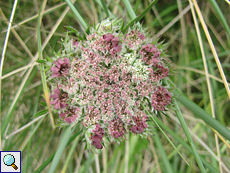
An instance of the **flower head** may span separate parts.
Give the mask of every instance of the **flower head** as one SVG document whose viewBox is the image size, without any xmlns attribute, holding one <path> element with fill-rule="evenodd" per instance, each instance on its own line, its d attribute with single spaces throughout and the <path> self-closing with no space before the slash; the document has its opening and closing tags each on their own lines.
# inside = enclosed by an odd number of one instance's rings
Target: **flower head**
<svg viewBox="0 0 230 173">
<path fill-rule="evenodd" d="M 51 95 L 50 98 L 51 99 L 53 99 L 50 103 L 52 106 L 53 104 L 55 109 L 60 109 L 60 108 L 62 109 L 66 107 L 67 105 L 66 100 L 67 102 L 68 97 L 67 93 L 61 92 L 59 88 L 58 87 L 52 91 L 55 93 Z"/>
<path fill-rule="evenodd" d="M 146 122 L 148 119 L 148 117 L 146 116 L 133 116 L 133 118 L 132 118 L 135 124 L 136 125 L 132 125 L 131 130 L 133 133 L 137 133 L 139 134 L 143 132 L 144 132 L 145 128 L 149 127 L 148 126 Z"/>
<path fill-rule="evenodd" d="M 166 106 L 171 103 L 171 94 L 166 88 L 162 88 L 160 85 L 160 87 L 156 89 L 152 96 L 151 101 L 152 102 L 151 105 L 155 108 L 153 109 L 161 111 L 165 110 L 165 106 Z"/>
<path fill-rule="evenodd" d="M 58 55 L 54 55 L 52 64 L 47 74 L 48 78 L 53 90 L 50 97 L 52 105 L 65 125 L 72 125 L 70 126 L 80 125 L 84 130 L 86 140 L 90 147 L 101 149 L 103 146 L 103 137 L 120 142 L 126 133 L 140 134 L 142 136 L 146 136 L 149 131 L 149 127 L 147 122 L 148 116 L 143 111 L 141 104 L 145 106 L 148 111 L 155 113 L 153 109 L 159 111 L 165 111 L 167 106 L 171 103 L 171 94 L 163 85 L 162 80 L 170 75 L 169 66 L 163 61 L 164 57 L 164 50 L 157 44 L 153 41 L 141 26 L 135 25 L 125 32 L 121 32 L 122 20 L 107 19 L 94 28 L 90 28 L 90 32 L 85 34 L 77 40 L 67 38 L 63 43 L 63 48 Z"/>
<path fill-rule="evenodd" d="M 103 147 L 101 143 L 102 141 L 103 135 L 104 137 L 104 132 L 103 128 L 101 128 L 99 124 L 96 124 L 96 128 L 95 129 L 91 135 L 92 145 L 93 145 L 98 149 L 102 149 Z"/>
<path fill-rule="evenodd" d="M 66 76 L 68 73 L 68 72 L 70 65 L 70 60 L 68 58 L 64 58 L 64 59 L 63 61 L 60 57 L 59 59 L 56 59 L 58 60 L 53 62 L 54 66 L 53 65 L 50 69 L 51 72 L 53 72 L 51 76 L 52 78 L 65 76 L 66 78 Z"/>
<path fill-rule="evenodd" d="M 157 47 L 156 47 L 152 44 L 145 44 L 147 45 L 143 45 L 140 51 L 140 54 L 144 55 L 143 56 L 143 60 L 144 60 L 146 64 L 150 65 L 155 64 L 159 62 L 160 53 L 162 52 L 158 51 Z"/>
</svg>

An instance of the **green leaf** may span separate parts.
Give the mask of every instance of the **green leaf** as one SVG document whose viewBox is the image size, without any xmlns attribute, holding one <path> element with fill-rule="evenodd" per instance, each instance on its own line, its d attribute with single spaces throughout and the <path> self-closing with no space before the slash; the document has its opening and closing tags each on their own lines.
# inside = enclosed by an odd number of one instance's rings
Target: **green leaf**
<svg viewBox="0 0 230 173">
<path fill-rule="evenodd" d="M 40 102 L 41 105 L 45 107 L 47 106 L 46 102 Z"/>
<path fill-rule="evenodd" d="M 71 26 L 66 26 L 64 27 L 68 29 L 68 33 L 76 33 L 74 34 L 79 35 L 79 33 L 76 29 Z"/>
<path fill-rule="evenodd" d="M 43 60 L 37 60 L 38 63 L 45 63 L 47 61 Z"/>
<path fill-rule="evenodd" d="M 46 109 L 41 111 L 40 111 L 36 113 L 33 117 L 34 118 L 35 118 L 48 113 L 48 110 Z"/>
</svg>

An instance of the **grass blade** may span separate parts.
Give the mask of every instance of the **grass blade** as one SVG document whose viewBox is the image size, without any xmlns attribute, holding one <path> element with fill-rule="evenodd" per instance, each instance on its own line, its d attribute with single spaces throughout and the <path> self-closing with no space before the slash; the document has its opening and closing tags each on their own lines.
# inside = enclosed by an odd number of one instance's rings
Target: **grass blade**
<svg viewBox="0 0 230 173">
<path fill-rule="evenodd" d="M 6 50 L 7 46 L 10 33 L 12 23 L 16 9 L 18 0 L 15 0 L 12 10 L 12 11 L 9 24 L 8 27 L 5 40 L 2 53 L 1 57 L 0 72 L 0 98 L 1 98 L 1 94 L 2 86 L 1 81 L 2 83 L 2 77 L 3 65 L 5 57 Z M 0 150 L 2 150 L 2 135 L 0 137 Z M 1 114 L 2 110 L 1 112 L 1 99 L 0 100 L 0 120 L 2 119 Z M 0 128 L 0 134 L 2 134 L 2 130 L 1 132 L 2 128 Z"/>
<path fill-rule="evenodd" d="M 101 0 L 101 3 L 106 14 L 107 19 L 109 17 L 109 13 L 108 8 L 106 5 L 105 0 Z"/>
<path fill-rule="evenodd" d="M 158 149 L 161 155 L 163 163 L 164 163 L 164 168 L 166 169 L 167 173 L 173 173 L 173 170 L 168 159 L 164 149 L 162 145 L 161 141 L 158 134 L 156 132 L 153 136 L 154 142 L 155 142 Z"/>
<path fill-rule="evenodd" d="M 55 151 L 47 160 L 43 162 L 43 164 L 33 173 L 39 173 L 43 171 L 49 163 L 53 160 L 54 156 L 56 153 Z M 72 135 L 72 136 L 69 140 L 67 146 L 82 132 L 80 131 L 76 133 Z"/>
<path fill-rule="evenodd" d="M 123 2 L 131 18 L 131 19 L 135 19 L 136 17 L 136 15 L 129 1 L 127 0 L 123 0 Z"/>
<path fill-rule="evenodd" d="M 136 22 L 136 23 L 140 21 L 152 7 L 158 0 L 153 0 L 151 4 L 137 17 L 135 18 L 127 24 L 124 28 L 122 32 L 124 33 L 128 28 Z"/>
<path fill-rule="evenodd" d="M 224 80 L 224 85 L 226 89 L 229 99 L 230 99 L 230 91 L 226 77 L 226 76 L 221 65 L 221 63 L 217 54 L 217 52 L 214 45 L 209 32 L 207 27 L 203 18 L 203 16 L 198 5 L 196 0 L 192 0 L 197 13 L 199 18 L 204 31 L 208 41 L 211 49 L 214 56 L 214 58 L 218 67 L 218 69 L 222 78 L 223 82 Z"/>
<path fill-rule="evenodd" d="M 230 140 L 230 130 L 229 130 L 219 122 L 215 119 L 210 116 L 212 115 L 207 114 L 203 109 L 198 106 L 193 102 L 191 101 L 185 96 L 181 93 L 175 90 L 174 95 L 179 96 L 176 99 L 200 118 L 203 120 L 214 129 L 220 133 L 223 136 L 229 140 Z"/>
<path fill-rule="evenodd" d="M 159 129 L 167 139 L 173 147 L 182 158 L 185 162 L 189 165 L 189 164 L 178 150 L 172 142 L 165 133 L 162 129 L 158 124 L 155 119 L 157 117 L 152 116 L 148 111 L 148 109 L 147 111 L 145 107 L 141 102 L 141 105 L 146 112 L 151 118 L 155 124 L 156 124 Z"/>
<path fill-rule="evenodd" d="M 216 1 L 214 0 L 208 0 L 211 4 L 215 10 L 216 12 L 218 17 L 223 25 L 229 36 L 228 38 L 230 39 L 230 29 L 228 24 L 225 18 L 218 5 Z"/>
<path fill-rule="evenodd" d="M 71 161 L 70 159 L 71 159 L 74 152 L 76 148 L 77 144 L 79 140 L 79 136 L 77 136 L 74 141 L 72 146 L 71 147 L 71 148 L 66 159 L 65 163 L 61 172 L 61 173 L 65 173 L 67 168 Z"/>
<path fill-rule="evenodd" d="M 66 148 L 68 142 L 74 130 L 74 127 L 73 130 L 71 126 L 69 126 L 65 131 L 63 134 L 62 139 L 61 137 L 60 142 L 57 150 L 53 159 L 52 163 L 48 172 L 49 173 L 54 173 L 57 166 L 60 160 L 65 148 Z"/>
<path fill-rule="evenodd" d="M 87 25 L 83 18 L 82 17 L 78 12 L 70 0 L 65 0 L 75 15 L 85 30 L 86 30 L 88 26 Z"/>
<path fill-rule="evenodd" d="M 207 173 L 206 172 L 205 170 L 202 162 L 193 143 L 193 141 L 190 133 L 187 126 L 185 121 L 182 115 L 179 107 L 174 97 L 172 100 L 173 105 L 175 106 L 177 110 L 175 111 L 179 120 L 184 131 L 189 143 L 191 147 L 196 160 L 201 172 L 203 173 Z"/>
<path fill-rule="evenodd" d="M 155 116 L 155 121 L 166 131 L 175 139 L 181 144 L 191 153 L 192 153 L 192 149 L 191 148 L 185 141 L 178 136 L 178 134 L 177 134 L 167 126 L 160 120 L 156 117 Z M 206 165 L 206 167 L 210 169 L 213 172 L 218 173 L 220 172 L 202 157 L 201 158 L 202 162 Z"/>
<path fill-rule="evenodd" d="M 44 92 L 44 96 L 48 107 L 50 117 L 50 121 L 53 129 L 55 128 L 54 120 L 51 109 L 50 101 L 49 97 L 49 93 L 46 81 L 46 76 L 44 71 L 45 69 L 44 70 L 44 66 L 41 62 L 40 64 L 40 68 L 42 83 Z M 40 30 L 40 22 L 42 18 L 41 14 L 42 8 L 43 6 L 41 5 L 39 12 L 39 14 L 37 24 L 37 32 L 38 48 L 38 58 L 39 60 L 43 60 L 42 51 L 41 41 Z"/>
</svg>

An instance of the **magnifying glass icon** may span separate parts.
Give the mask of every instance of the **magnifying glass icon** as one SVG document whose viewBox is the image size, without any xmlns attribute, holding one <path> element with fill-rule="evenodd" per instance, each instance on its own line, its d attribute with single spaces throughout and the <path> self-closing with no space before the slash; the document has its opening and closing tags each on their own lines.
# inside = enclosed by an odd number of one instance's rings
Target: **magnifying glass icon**
<svg viewBox="0 0 230 173">
<path fill-rule="evenodd" d="M 18 168 L 15 164 L 15 159 L 13 155 L 9 154 L 8 154 L 4 156 L 3 160 L 4 164 L 8 166 L 12 166 L 16 171 Z"/>
</svg>

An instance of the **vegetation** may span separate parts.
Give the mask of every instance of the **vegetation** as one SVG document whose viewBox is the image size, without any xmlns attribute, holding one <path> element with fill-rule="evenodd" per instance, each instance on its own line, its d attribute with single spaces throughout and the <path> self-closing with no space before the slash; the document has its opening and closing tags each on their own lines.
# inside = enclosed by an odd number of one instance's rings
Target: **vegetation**
<svg viewBox="0 0 230 173">
<path fill-rule="evenodd" d="M 0 84 L 1 88 L 1 134 L 0 149 L 7 151 L 22 150 L 22 172 L 124 172 L 173 172 L 177 173 L 210 172 L 230 172 L 230 132 L 229 128 L 230 120 L 229 116 L 230 112 L 229 100 L 230 96 L 229 84 L 230 50 L 230 20 L 229 15 L 230 5 L 228 1 L 220 1 L 210 0 L 197 2 L 196 0 L 183 1 L 179 0 L 175 1 L 163 0 L 159 1 L 141 0 L 106 0 L 68 0 L 64 1 L 58 0 L 29 1 L 21 0 L 10 1 L 0 0 L 0 24 L 1 32 L 0 36 L 1 62 Z M 174 68 L 174 74 L 167 83 L 173 90 L 172 108 L 161 118 L 153 115 L 141 105 L 151 119 L 147 122 L 155 127 L 148 138 L 142 138 L 138 135 L 126 134 L 124 138 L 129 139 L 119 144 L 105 141 L 104 146 L 97 154 L 89 150 L 85 150 L 86 145 L 81 132 L 77 127 L 73 128 L 69 127 L 59 129 L 57 125 L 59 118 L 58 113 L 52 112 L 49 101 L 50 87 L 46 82 L 45 69 L 43 65 L 46 57 L 61 49 L 61 39 L 65 40 L 68 26 L 72 26 L 80 33 L 84 33 L 89 25 L 96 24 L 110 16 L 124 18 L 123 30 L 127 29 L 135 23 L 141 24 L 148 29 L 154 38 L 159 38 L 159 42 L 163 41 L 168 44 L 163 48 L 167 50 L 168 60 Z M 69 36 L 76 39 L 76 35 L 72 34 Z"/>
</svg>

